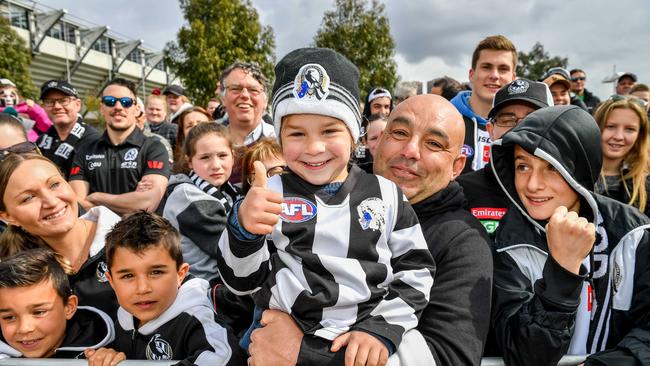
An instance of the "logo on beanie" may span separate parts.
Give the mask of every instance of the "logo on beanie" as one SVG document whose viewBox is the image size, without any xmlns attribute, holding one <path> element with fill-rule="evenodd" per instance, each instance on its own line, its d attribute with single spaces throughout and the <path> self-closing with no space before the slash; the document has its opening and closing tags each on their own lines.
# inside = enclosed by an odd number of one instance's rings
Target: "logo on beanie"
<svg viewBox="0 0 650 366">
<path fill-rule="evenodd" d="M 528 90 L 529 86 L 529 84 L 526 80 L 517 79 L 508 87 L 508 91 L 510 95 L 516 94 L 520 94 L 524 93 Z"/>
<path fill-rule="evenodd" d="M 294 83 L 293 93 L 295 98 L 306 101 L 317 102 L 326 99 L 329 94 L 330 79 L 325 69 L 320 64 L 306 64 L 301 67 L 296 76 Z"/>
</svg>

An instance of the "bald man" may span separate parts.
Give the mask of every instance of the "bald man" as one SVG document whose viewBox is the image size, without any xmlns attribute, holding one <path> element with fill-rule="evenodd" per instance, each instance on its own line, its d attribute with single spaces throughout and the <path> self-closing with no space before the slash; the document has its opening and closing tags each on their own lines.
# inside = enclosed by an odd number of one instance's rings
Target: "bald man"
<svg viewBox="0 0 650 366">
<path fill-rule="evenodd" d="M 453 180 L 464 170 L 465 157 L 461 152 L 465 132 L 463 118 L 453 105 L 440 96 L 428 94 L 411 97 L 401 103 L 391 112 L 387 126 L 378 144 L 374 167 L 375 173 L 393 181 L 400 186 L 412 205 L 418 217 L 430 250 L 436 261 L 437 269 L 429 304 L 422 315 L 416 332 L 407 332 L 403 341 L 421 345 L 419 354 L 401 354 L 399 347 L 396 355 L 403 365 L 479 365 L 489 325 L 492 279 L 492 259 L 489 239 L 483 226 L 467 211 L 463 209 L 464 198 L 461 187 Z M 268 309 L 262 317 L 263 327 L 255 330 L 249 350 L 254 364 L 292 365 L 301 360 L 299 355 L 310 352 L 311 345 L 303 341 L 302 334 L 289 315 Z"/>
</svg>

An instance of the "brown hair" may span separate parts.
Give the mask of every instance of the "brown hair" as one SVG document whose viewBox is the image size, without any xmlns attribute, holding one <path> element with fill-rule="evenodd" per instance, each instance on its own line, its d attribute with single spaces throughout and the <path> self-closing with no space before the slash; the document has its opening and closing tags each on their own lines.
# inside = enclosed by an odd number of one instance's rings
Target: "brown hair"
<svg viewBox="0 0 650 366">
<path fill-rule="evenodd" d="M 253 163 L 256 161 L 263 161 L 272 158 L 282 158 L 282 154 L 280 146 L 275 138 L 263 138 L 259 140 L 252 146 L 246 150 L 243 156 L 241 165 L 242 167 L 242 191 L 245 195 L 250 188 L 250 184 L 247 179 L 254 173 L 254 167 Z"/>
<path fill-rule="evenodd" d="M 10 224 L 0 237 L 0 259 L 12 255 L 26 249 L 49 247 L 44 240 L 25 231 L 21 228 Z M 54 166 L 62 177 L 64 176 L 56 165 L 48 159 L 36 153 L 11 153 L 4 158 L 0 163 L 0 212 L 6 212 L 6 206 L 4 200 L 4 195 L 10 179 L 14 172 L 24 161 L 31 160 L 42 160 Z"/>
<path fill-rule="evenodd" d="M 645 185 L 647 175 L 649 170 L 650 158 L 650 153 L 648 150 L 650 146 L 648 134 L 649 128 L 649 123 L 647 114 L 641 107 L 636 100 L 629 98 L 616 99 L 618 100 L 610 99 L 604 102 L 594 113 L 594 117 L 597 122 L 601 132 L 605 129 L 608 118 L 612 111 L 616 109 L 631 109 L 639 118 L 639 130 L 637 139 L 631 149 L 623 159 L 624 163 L 630 168 L 626 175 L 621 173 L 622 185 L 626 189 L 626 181 L 632 181 L 632 193 L 628 192 L 631 198 L 628 204 L 633 205 L 643 212 L 645 211 L 648 194 Z"/>
<path fill-rule="evenodd" d="M 474 51 L 472 55 L 472 68 L 476 69 L 478 60 L 480 56 L 480 52 L 484 50 L 509 51 L 513 54 L 513 73 L 516 69 L 518 59 L 516 47 L 514 45 L 509 39 L 502 35 L 495 35 L 493 36 L 489 36 L 482 40 L 477 46 Z"/>
<path fill-rule="evenodd" d="M 234 149 L 234 145 L 231 140 L 229 131 L 225 126 L 213 122 L 209 123 L 202 123 L 190 129 L 183 146 L 183 153 L 188 161 L 196 154 L 196 142 L 204 136 L 211 133 L 224 138 L 228 143 L 231 153 Z"/>
<path fill-rule="evenodd" d="M 63 256 L 49 249 L 42 248 L 38 249 L 25 250 L 2 260 L 0 263 L 0 288 L 12 288 L 25 287 L 40 283 L 49 280 L 51 281 L 53 287 L 62 299 L 64 304 L 67 304 L 70 297 L 73 293 L 68 277 L 73 272 Z"/>
<path fill-rule="evenodd" d="M 174 150 L 174 156 L 173 173 L 189 173 L 189 168 L 187 162 L 182 152 L 184 143 L 186 137 L 184 133 L 185 118 L 191 113 L 196 112 L 204 114 L 208 119 L 208 120 L 212 120 L 212 118 L 203 107 L 195 106 L 190 108 L 189 108 L 181 113 L 178 118 L 178 130 L 176 138 L 176 142 Z"/>
<path fill-rule="evenodd" d="M 180 241 L 180 234 L 171 224 L 168 220 L 156 214 L 144 211 L 140 211 L 124 216 L 113 228 L 106 236 L 105 242 L 106 261 L 110 272 L 115 253 L 118 248 L 124 248 L 139 254 L 152 247 L 161 246 L 168 251 L 169 255 L 176 262 L 177 270 L 183 263 L 183 259 Z"/>
</svg>

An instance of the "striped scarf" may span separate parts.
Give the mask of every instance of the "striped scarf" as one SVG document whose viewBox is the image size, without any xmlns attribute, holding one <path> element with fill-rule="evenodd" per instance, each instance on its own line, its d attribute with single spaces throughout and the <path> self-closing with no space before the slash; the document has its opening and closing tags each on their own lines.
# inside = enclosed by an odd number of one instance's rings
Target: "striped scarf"
<svg viewBox="0 0 650 366">
<path fill-rule="evenodd" d="M 198 176 L 193 170 L 188 175 L 193 184 L 200 189 L 218 200 L 224 207 L 229 214 L 234 202 L 241 196 L 239 189 L 234 186 L 229 182 L 225 182 L 222 186 L 218 187 L 213 186 L 212 184 Z"/>
</svg>

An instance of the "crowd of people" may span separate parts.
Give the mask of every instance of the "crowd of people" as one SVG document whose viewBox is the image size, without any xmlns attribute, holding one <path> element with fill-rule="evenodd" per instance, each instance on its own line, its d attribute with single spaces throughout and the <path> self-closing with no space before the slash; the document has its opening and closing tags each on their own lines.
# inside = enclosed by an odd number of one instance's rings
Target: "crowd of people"
<svg viewBox="0 0 650 366">
<path fill-rule="evenodd" d="M 648 88 L 629 72 L 619 75 L 615 93 L 602 101 L 586 89 L 586 72 L 581 69 L 550 68 L 538 81 L 516 77 L 517 53 L 514 44 L 504 36 L 490 36 L 479 42 L 472 55 L 468 85 L 445 76 L 435 80 L 428 95 L 374 86 L 360 104 L 359 69 L 332 49 L 304 48 L 292 51 L 277 63 L 272 87 L 256 63 L 237 61 L 224 70 L 206 107 L 194 105 L 180 84 L 139 99 L 133 82 L 116 77 L 100 92 L 104 132 L 83 121 L 78 91 L 67 80 L 52 80 L 42 84 L 39 102 L 24 100 L 11 79 L 0 79 L 0 220 L 0 358 L 87 358 L 89 365 L 115 365 L 124 360 L 177 360 L 183 365 L 479 365 L 483 356 L 501 356 L 507 365 L 555 365 L 564 355 L 586 355 L 584 365 L 650 365 L 650 242 Z"/>
</svg>

